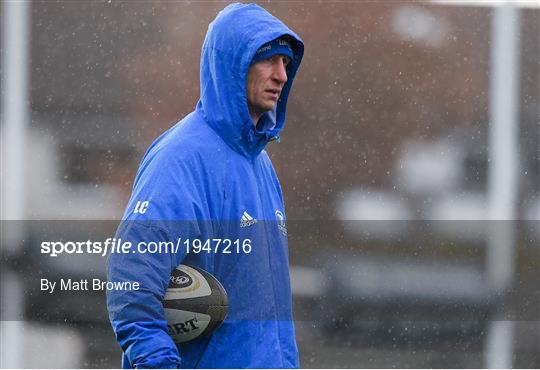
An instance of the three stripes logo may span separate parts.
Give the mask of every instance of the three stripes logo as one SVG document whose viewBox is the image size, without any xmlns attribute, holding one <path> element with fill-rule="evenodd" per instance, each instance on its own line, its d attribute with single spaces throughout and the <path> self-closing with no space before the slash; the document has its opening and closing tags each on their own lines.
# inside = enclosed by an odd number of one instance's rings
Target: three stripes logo
<svg viewBox="0 0 540 370">
<path fill-rule="evenodd" d="M 240 227 L 242 228 L 250 226 L 258 222 L 258 220 L 253 218 L 253 217 L 248 214 L 245 210 L 241 218 Z"/>
</svg>

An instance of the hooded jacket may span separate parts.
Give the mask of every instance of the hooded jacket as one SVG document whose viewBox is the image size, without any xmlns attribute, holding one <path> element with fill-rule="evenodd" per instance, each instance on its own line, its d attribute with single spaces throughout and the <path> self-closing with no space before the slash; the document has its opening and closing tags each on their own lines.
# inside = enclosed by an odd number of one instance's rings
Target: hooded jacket
<svg viewBox="0 0 540 370">
<path fill-rule="evenodd" d="M 223 9 L 209 27 L 201 53 L 200 80 L 200 97 L 195 110 L 158 138 L 146 152 L 136 176 L 131 197 L 115 238 L 135 244 L 141 241 L 173 241 L 198 238 L 203 241 L 212 239 L 251 240 L 252 250 L 248 253 L 192 253 L 183 248 L 175 252 L 155 253 L 116 253 L 108 255 L 108 281 L 139 281 L 140 290 L 113 290 L 106 292 L 109 316 L 118 341 L 124 352 L 123 367 L 252 368 L 298 368 L 298 356 L 292 315 L 285 214 L 281 189 L 270 160 L 264 149 L 268 142 L 275 140 L 284 126 L 287 100 L 295 75 L 303 55 L 303 44 L 300 38 L 280 21 L 257 5 L 236 3 Z M 202 268 L 216 277 L 228 292 L 229 312 L 223 325 L 211 335 L 176 346 L 169 335 L 162 302 L 172 271 L 181 263 Z M 295 56 L 287 66 L 287 78 L 274 112 L 265 113 L 255 128 L 249 115 L 246 92 L 247 77 L 252 58 L 261 45 L 286 35 L 291 38 Z"/>
</svg>

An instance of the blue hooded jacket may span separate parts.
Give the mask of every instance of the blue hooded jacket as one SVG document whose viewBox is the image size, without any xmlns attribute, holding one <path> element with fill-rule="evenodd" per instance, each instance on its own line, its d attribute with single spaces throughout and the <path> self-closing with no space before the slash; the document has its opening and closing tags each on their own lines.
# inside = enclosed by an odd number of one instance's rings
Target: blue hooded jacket
<svg viewBox="0 0 540 370">
<path fill-rule="evenodd" d="M 202 49 L 200 75 L 200 99 L 195 110 L 157 139 L 145 154 L 135 180 L 132 194 L 116 236 L 135 245 L 141 241 L 172 241 L 198 238 L 204 241 L 211 239 L 251 240 L 251 253 L 188 253 L 184 247 L 174 253 L 116 253 L 108 255 L 108 281 L 139 281 L 140 290 L 111 290 L 106 293 L 110 319 L 118 341 L 124 352 L 123 367 L 154 368 L 298 368 L 298 355 L 293 324 L 288 266 L 288 250 L 282 194 L 274 169 L 264 148 L 268 142 L 277 139 L 285 121 L 287 97 L 303 55 L 303 44 L 300 38 L 280 21 L 259 6 L 235 3 L 225 7 L 210 25 Z M 177 346 L 169 336 L 162 303 L 171 273 L 180 263 L 200 267 L 215 276 L 228 292 L 229 312 L 224 324 L 211 335 Z M 248 110 L 246 91 L 247 77 L 252 58 L 261 45 L 285 35 L 290 36 L 295 55 L 287 67 L 288 80 L 284 86 L 274 112 L 265 113 L 255 128 Z"/>
</svg>

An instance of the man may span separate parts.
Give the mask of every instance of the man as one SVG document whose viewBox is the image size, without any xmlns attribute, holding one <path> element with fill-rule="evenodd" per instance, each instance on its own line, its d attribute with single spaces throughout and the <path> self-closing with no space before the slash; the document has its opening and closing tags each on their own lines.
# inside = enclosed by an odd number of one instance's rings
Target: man
<svg viewBox="0 0 540 370">
<path fill-rule="evenodd" d="M 229 253 L 191 253 L 183 249 L 175 253 L 140 254 L 136 253 L 119 253 L 109 255 L 108 275 L 109 281 L 140 281 L 139 291 L 109 291 L 107 296 L 110 319 L 117 338 L 124 352 L 123 367 L 282 368 L 298 368 L 298 356 L 292 319 L 287 244 L 282 193 L 270 160 L 264 149 L 269 142 L 277 139 L 285 121 L 286 105 L 291 86 L 303 55 L 303 44 L 300 38 L 280 21 L 256 5 L 232 4 L 223 9 L 210 25 L 202 49 L 200 75 L 200 99 L 195 110 L 156 140 L 145 155 L 135 180 L 132 195 L 117 234 L 124 241 L 172 241 L 198 238 L 203 241 L 216 239 L 251 240 L 252 250 Z M 162 303 L 171 272 L 180 263 L 199 267 L 211 273 L 221 282 L 228 293 L 229 313 L 221 327 L 210 336 L 176 346 L 168 334 Z"/>
</svg>

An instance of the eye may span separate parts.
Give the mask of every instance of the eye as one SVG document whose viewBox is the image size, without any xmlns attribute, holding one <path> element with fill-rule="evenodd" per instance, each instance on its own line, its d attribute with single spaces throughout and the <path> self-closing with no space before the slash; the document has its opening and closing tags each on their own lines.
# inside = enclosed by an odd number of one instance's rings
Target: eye
<svg viewBox="0 0 540 370">
<path fill-rule="evenodd" d="M 290 58 L 286 56 L 283 56 L 282 59 L 284 66 L 287 66 L 290 62 Z"/>
</svg>

